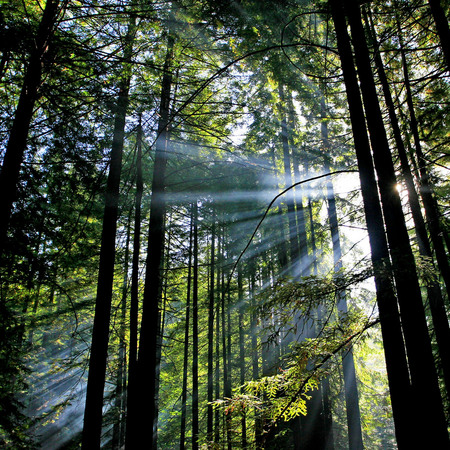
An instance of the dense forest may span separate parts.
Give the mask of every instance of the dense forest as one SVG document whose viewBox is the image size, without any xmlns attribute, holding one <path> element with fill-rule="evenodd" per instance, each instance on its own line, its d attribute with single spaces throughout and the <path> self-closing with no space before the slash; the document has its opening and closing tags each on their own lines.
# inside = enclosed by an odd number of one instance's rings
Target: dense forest
<svg viewBox="0 0 450 450">
<path fill-rule="evenodd" d="M 300 449 L 304 450 L 450 448 L 450 302 L 450 180 L 450 73 L 449 1 L 441 0 L 172 0 L 0 0 L 0 443 L 4 449 Z"/>
</svg>

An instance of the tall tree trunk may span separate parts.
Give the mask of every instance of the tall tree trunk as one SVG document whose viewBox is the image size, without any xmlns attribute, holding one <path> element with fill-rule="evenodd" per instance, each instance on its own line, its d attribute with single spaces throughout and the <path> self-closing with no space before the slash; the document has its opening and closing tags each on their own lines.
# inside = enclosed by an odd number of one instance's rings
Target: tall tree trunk
<svg viewBox="0 0 450 450">
<path fill-rule="evenodd" d="M 378 181 L 390 250 L 393 263 L 393 273 L 395 278 L 412 386 L 414 395 L 422 405 L 423 409 L 431 412 L 425 418 L 428 429 L 433 434 L 436 444 L 443 447 L 450 445 L 430 340 L 415 263 L 403 214 L 401 202 L 397 188 L 397 181 L 379 103 L 359 8 L 356 4 L 346 4 L 353 41 L 358 43 L 354 48 L 368 128 L 372 145 L 374 162 L 378 177 Z M 427 386 L 427 395 L 422 395 L 423 386 Z"/>
<path fill-rule="evenodd" d="M 411 431 L 413 405 L 408 366 L 405 351 L 399 313 L 390 275 L 391 271 L 388 249 L 372 159 L 357 78 L 344 13 L 342 0 L 330 0 L 331 12 L 335 28 L 337 43 L 344 79 L 357 159 L 366 220 L 370 242 L 381 328 L 383 340 L 386 344 L 384 348 L 391 399 L 394 417 L 397 442 L 400 448 L 413 448 L 416 440 Z"/>
<path fill-rule="evenodd" d="M 215 326 L 216 330 L 215 345 L 215 398 L 220 399 L 220 321 L 220 299 L 221 273 L 223 270 L 222 245 L 223 241 L 221 238 L 221 228 L 218 223 L 217 238 L 217 257 L 218 261 L 217 274 L 217 283 L 215 311 Z M 220 439 L 220 413 L 219 408 L 216 407 L 214 417 L 214 441 L 217 445 Z"/>
<path fill-rule="evenodd" d="M 288 218 L 289 233 L 288 237 L 290 257 L 291 263 L 289 267 L 291 275 L 295 276 L 301 271 L 296 269 L 299 265 L 299 255 L 300 253 L 297 233 L 296 214 L 293 193 L 291 189 L 286 195 L 287 196 L 285 202 L 287 208 Z M 279 83 L 279 94 L 281 103 L 279 107 L 281 115 L 281 137 L 283 153 L 284 176 L 285 184 L 285 190 L 293 184 L 292 179 L 291 161 L 289 143 L 289 132 L 287 124 L 286 111 L 286 100 L 283 86 Z"/>
<path fill-rule="evenodd" d="M 448 295 L 450 295 L 450 267 L 442 238 L 444 232 L 440 225 L 440 218 L 439 209 L 435 198 L 433 194 L 433 187 L 430 181 L 426 160 L 423 153 L 419 132 L 418 123 L 414 107 L 409 74 L 405 51 L 401 34 L 400 26 L 398 24 L 398 30 L 404 78 L 404 84 L 406 92 L 406 97 L 410 119 L 409 123 L 412 134 L 417 157 L 420 176 L 420 192 L 422 199 L 428 224 L 431 240 L 433 244 L 437 262 L 447 290 Z"/>
<path fill-rule="evenodd" d="M 244 323 L 244 304 L 243 306 L 244 298 L 243 281 L 242 270 L 242 266 L 238 265 L 238 306 L 239 344 L 239 378 L 240 386 L 243 386 L 245 382 L 245 346 Z M 244 408 L 241 414 L 241 449 L 247 449 L 247 429 L 246 412 Z"/>
<path fill-rule="evenodd" d="M 403 142 L 394 103 L 384 69 L 382 58 L 378 48 L 375 31 L 372 20 L 372 17 L 365 14 L 365 20 L 370 34 L 375 47 L 375 61 L 379 78 L 381 83 L 386 104 L 401 166 L 402 173 L 407 189 L 409 202 L 414 224 L 420 254 L 432 260 L 432 252 L 426 229 L 425 221 L 423 217 L 419 197 L 416 191 L 414 183 L 414 178 L 408 160 L 406 149 Z M 450 401 L 450 355 L 447 349 L 450 344 L 450 329 L 447 318 L 444 302 L 439 284 L 437 280 L 433 280 L 427 287 L 429 304 L 436 336 L 447 393 Z"/>
<path fill-rule="evenodd" d="M 199 429 L 199 420 L 198 373 L 198 292 L 198 206 L 196 200 L 193 205 L 193 306 L 193 356 L 192 371 L 193 383 L 192 406 L 192 447 L 194 450 L 198 449 Z"/>
<path fill-rule="evenodd" d="M 230 351 L 231 337 L 229 328 L 230 316 L 229 317 L 230 312 L 229 307 L 230 307 L 229 292 L 227 289 L 227 277 L 228 271 L 222 270 L 222 283 L 221 306 L 222 311 L 221 320 L 221 324 L 223 332 L 222 335 L 222 355 L 223 359 L 224 375 L 223 379 L 224 387 L 223 393 L 225 398 L 231 398 L 231 364 Z M 228 450 L 231 450 L 231 412 L 227 412 L 225 416 L 226 440 Z M 225 239 L 226 234 L 224 229 L 223 238 L 224 239 L 223 246 L 223 253 L 225 257 Z"/>
<path fill-rule="evenodd" d="M 359 399 L 356 381 L 356 374 L 352 349 L 348 349 L 343 355 L 342 362 L 344 381 L 344 386 L 349 444 L 349 450 L 362 450 L 363 446 L 361 424 L 361 416 L 359 406 Z M 334 271 L 339 272 L 342 268 L 342 253 L 341 249 L 337 216 L 335 193 L 332 181 L 328 178 L 326 187 L 327 191 L 328 215 L 332 242 L 334 266 Z M 321 130 L 322 140 L 324 155 L 324 172 L 330 172 L 331 170 L 327 155 L 329 150 L 328 129 L 326 119 L 327 119 L 325 99 L 321 100 L 321 115 L 322 119 Z M 337 307 L 339 315 L 346 314 L 348 310 L 345 291 L 339 292 Z"/>
<path fill-rule="evenodd" d="M 210 285 L 208 311 L 208 374 L 207 397 L 208 402 L 207 411 L 207 438 L 210 443 L 213 439 L 213 408 L 211 403 L 213 400 L 214 378 L 214 344 L 213 340 L 214 334 L 214 316 L 215 294 L 215 212 L 213 209 L 212 218 L 211 243 L 210 272 Z"/>
<path fill-rule="evenodd" d="M 140 249 L 141 227 L 141 206 L 143 191 L 142 158 L 142 129 L 141 116 L 139 116 L 139 122 L 137 132 L 137 147 L 135 167 L 136 167 L 136 182 L 135 205 L 134 225 L 133 246 L 132 266 L 131 281 L 130 304 L 129 346 L 129 359 L 128 384 L 133 385 L 135 381 L 137 357 L 138 343 L 139 288 L 139 269 Z"/>
<path fill-rule="evenodd" d="M 117 100 L 110 165 L 106 189 L 100 255 L 96 302 L 89 367 L 82 444 L 83 450 L 100 448 L 102 421 L 103 395 L 105 381 L 108 349 L 111 301 L 112 302 L 115 257 L 116 234 L 119 200 L 119 194 L 126 116 L 129 100 L 129 92 L 131 77 L 131 62 L 136 25 L 136 17 L 131 14 L 125 39 L 124 56 L 124 65 L 119 88 L 119 95 Z"/>
<path fill-rule="evenodd" d="M 41 85 L 44 62 L 44 58 L 52 44 L 51 40 L 55 31 L 57 18 L 61 11 L 60 4 L 64 7 L 66 3 L 59 0 L 47 0 L 33 43 L 29 60 L 24 77 L 21 91 L 5 152 L 0 177 L 0 232 L 0 260 L 1 260 L 7 239 L 7 234 L 12 212 L 13 203 L 16 199 L 18 180 L 25 153 L 31 121 L 33 116 L 35 104 L 38 98 Z"/>
<path fill-rule="evenodd" d="M 301 184 L 295 187 L 294 196 L 294 200 L 296 212 L 296 217 L 299 246 L 299 263 L 300 275 L 303 276 L 308 272 L 310 263 L 308 253 L 308 243 L 307 239 L 305 215 L 303 203 L 303 190 Z M 290 131 L 288 135 L 289 139 L 288 140 L 291 152 L 291 159 L 293 167 L 294 182 L 301 182 L 301 176 L 299 168 L 299 159 L 295 150 L 294 139 L 293 141 L 295 126 L 295 110 L 292 98 L 292 92 L 290 92 L 287 98 L 288 118 L 288 128 Z"/>
<path fill-rule="evenodd" d="M 171 213 L 164 217 L 164 230 L 168 230 L 167 237 L 166 254 L 161 263 L 161 267 L 163 268 L 162 285 L 158 297 L 162 299 L 162 305 L 158 312 L 158 328 L 156 354 L 155 398 L 155 409 L 153 429 L 157 431 L 159 410 L 159 394 L 161 370 L 162 352 L 164 337 L 164 333 L 166 321 L 166 313 L 168 308 L 167 301 L 167 296 L 168 278 L 170 259 L 170 252 L 172 232 L 170 224 L 171 224 Z M 158 436 L 155 432 L 153 442 L 153 447 L 158 449 Z"/>
<path fill-rule="evenodd" d="M 165 176 L 167 161 L 168 132 L 170 97 L 172 82 L 171 66 L 173 57 L 174 37 L 168 36 L 167 51 L 163 71 L 159 117 L 153 173 L 152 190 L 148 239 L 148 248 L 146 266 L 139 351 L 134 385 L 129 384 L 129 396 L 126 447 L 132 449 L 137 448 L 150 439 L 152 443 L 148 447 L 153 448 L 153 441 L 156 437 L 157 430 L 153 429 L 151 438 L 147 428 L 155 423 L 156 413 L 156 405 L 155 401 L 158 325 L 158 307 L 161 284 L 161 265 L 164 246 L 164 218 L 166 210 L 165 189 Z M 141 407 L 142 402 L 147 406 L 144 414 Z"/>
<path fill-rule="evenodd" d="M 277 249 L 277 255 L 281 270 L 283 272 L 287 269 L 288 263 L 288 252 L 286 244 L 286 240 L 284 230 L 284 222 L 282 210 L 280 203 L 276 209 L 276 216 L 275 220 L 276 222 L 276 228 L 275 232 L 277 243 L 276 247 Z M 276 170 L 275 152 L 273 147 L 271 153 L 272 160 L 272 164 L 274 171 L 274 177 L 276 176 L 277 168 Z M 276 183 L 275 189 L 278 189 L 278 183 Z"/>
<path fill-rule="evenodd" d="M 258 350 L 257 327 L 256 299 L 255 301 L 256 293 L 256 268 L 254 263 L 252 261 L 250 268 L 250 291 L 252 311 L 251 322 L 251 348 L 253 349 L 252 354 L 252 379 L 256 381 L 259 377 L 259 359 Z M 260 413 L 257 408 L 254 409 L 255 421 L 255 441 L 256 449 L 263 448 L 264 437 L 263 436 L 263 425 Z"/>
<path fill-rule="evenodd" d="M 448 71 L 450 71 L 450 30 L 447 18 L 444 9 L 441 4 L 441 0 L 428 0 L 428 1 L 433 17 L 439 37 L 442 51 L 444 55 Z"/>
<path fill-rule="evenodd" d="M 187 406 L 187 388 L 188 368 L 189 346 L 189 337 L 190 315 L 191 280 L 192 253 L 193 239 L 193 212 L 191 208 L 190 232 L 189 237 L 189 257 L 188 264 L 187 287 L 186 309 L 185 320 L 184 356 L 183 365 L 182 397 L 181 423 L 180 438 L 180 450 L 184 450 L 185 448 L 186 420 Z"/>
<path fill-rule="evenodd" d="M 122 445 L 124 426 L 126 398 L 125 399 L 126 391 L 126 337 L 126 330 L 127 300 L 129 288 L 128 282 L 129 280 L 128 272 L 129 264 L 129 250 L 131 231 L 131 216 L 132 212 L 131 210 L 128 219 L 124 258 L 124 276 L 122 288 L 122 295 L 120 307 L 119 341 L 118 364 L 116 387 L 116 396 L 115 400 L 116 416 L 113 428 L 112 449 L 120 449 Z"/>
</svg>

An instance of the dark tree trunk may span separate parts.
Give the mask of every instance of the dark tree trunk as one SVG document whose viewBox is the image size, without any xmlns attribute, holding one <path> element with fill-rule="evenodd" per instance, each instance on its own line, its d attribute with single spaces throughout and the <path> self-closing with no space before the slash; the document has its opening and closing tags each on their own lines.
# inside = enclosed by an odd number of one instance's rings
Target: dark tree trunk
<svg viewBox="0 0 450 450">
<path fill-rule="evenodd" d="M 127 300 L 129 288 L 128 282 L 129 282 L 128 272 L 129 264 L 129 250 L 131 230 L 131 211 L 129 212 L 124 257 L 124 275 L 120 308 L 121 309 L 119 331 L 119 340 L 118 365 L 116 387 L 116 395 L 115 402 L 116 416 L 113 428 L 112 449 L 120 449 L 122 445 L 125 417 L 126 393 L 126 331 Z"/>
<path fill-rule="evenodd" d="M 289 191 L 286 195 L 285 203 L 287 208 L 289 233 L 288 237 L 290 257 L 291 263 L 289 267 L 291 275 L 295 276 L 300 272 L 297 268 L 299 264 L 299 246 L 297 232 L 296 215 L 293 192 Z M 281 122 L 281 137 L 283 153 L 284 176 L 285 184 L 285 189 L 289 187 L 293 184 L 292 179 L 291 161 L 289 143 L 289 134 L 286 116 L 286 101 L 283 86 L 279 84 Z"/>
<path fill-rule="evenodd" d="M 345 84 L 357 159 L 366 220 L 370 242 L 381 328 L 383 340 L 386 344 L 384 348 L 391 399 L 394 417 L 397 442 L 400 448 L 413 448 L 416 440 L 411 432 L 411 424 L 413 420 L 410 382 L 409 374 L 396 298 L 393 289 L 388 249 L 372 159 L 361 100 L 343 8 L 343 2 L 339 0 L 330 0 L 331 11 L 336 33 L 337 43 Z"/>
<path fill-rule="evenodd" d="M 428 0 L 433 17 L 439 37 L 441 43 L 441 47 L 444 55 L 448 71 L 450 71 L 450 31 L 448 21 L 440 0 Z"/>
<path fill-rule="evenodd" d="M 285 235 L 284 230 L 284 222 L 282 210 L 280 203 L 276 209 L 276 228 L 275 232 L 277 243 L 276 247 L 279 264 L 282 272 L 284 272 L 288 265 L 288 254 Z M 276 169 L 275 152 L 273 148 L 271 152 L 272 160 L 272 165 L 274 170 L 274 174 L 276 174 Z M 274 189 L 278 189 L 278 185 L 276 185 Z"/>
<path fill-rule="evenodd" d="M 238 311 L 239 315 L 238 319 L 239 325 L 239 375 L 240 385 L 243 386 L 245 382 L 245 346 L 244 323 L 244 307 L 243 303 L 244 299 L 244 295 L 242 275 L 242 268 L 239 264 L 238 269 Z M 245 408 L 241 414 L 241 445 L 242 449 L 247 449 L 247 430 L 246 413 Z"/>
<path fill-rule="evenodd" d="M 425 418 L 427 429 L 433 434 L 436 444 L 443 448 L 450 445 L 432 350 L 415 263 L 403 214 L 401 202 L 397 188 L 397 181 L 378 99 L 360 13 L 359 6 L 346 4 L 353 41 L 358 43 L 354 47 L 366 117 L 372 145 L 374 162 L 378 177 L 378 183 L 382 204 L 397 290 L 402 323 L 414 397 L 422 404 L 422 409 L 430 412 Z M 422 394 L 423 386 L 427 386 L 427 395 Z M 428 445 L 424 441 L 423 446 Z"/>
<path fill-rule="evenodd" d="M 7 240 L 7 234 L 12 212 L 13 204 L 16 199 L 18 180 L 25 153 L 30 125 L 32 120 L 35 104 L 39 96 L 39 92 L 42 80 L 44 58 L 49 49 L 54 32 L 58 15 L 60 11 L 60 0 L 47 0 L 42 18 L 33 41 L 34 45 L 31 51 L 29 62 L 24 76 L 22 88 L 12 124 L 0 174 L 0 231 L 0 260 L 3 254 Z"/>
<path fill-rule="evenodd" d="M 230 327 L 231 323 L 230 308 L 230 296 L 229 289 L 227 289 L 227 279 L 228 271 L 223 271 L 222 292 L 222 318 L 223 340 L 223 352 L 224 374 L 224 398 L 232 398 L 231 367 L 231 338 Z M 225 416 L 226 434 L 227 446 L 228 450 L 232 450 L 231 421 L 232 414 L 230 410 Z M 225 239 L 225 232 L 224 237 Z"/>
<path fill-rule="evenodd" d="M 217 283 L 215 311 L 215 326 L 216 330 L 215 345 L 215 398 L 220 399 L 220 307 L 221 277 L 221 273 L 223 270 L 222 245 L 223 242 L 221 238 L 221 227 L 218 223 L 217 240 L 217 245 L 218 249 L 217 252 L 218 263 L 217 274 Z M 218 443 L 220 439 L 220 413 L 219 408 L 216 407 L 214 417 L 214 442 Z"/>
<path fill-rule="evenodd" d="M 136 372 L 138 341 L 139 289 L 139 269 L 140 249 L 141 227 L 141 206 L 143 191 L 142 158 L 142 130 L 141 117 L 139 117 L 139 121 L 137 133 L 136 171 L 135 215 L 134 220 L 133 250 L 132 263 L 130 302 L 129 348 L 129 359 L 128 384 L 133 386 L 135 380 Z"/>
<path fill-rule="evenodd" d="M 193 305 L 192 303 L 193 313 L 192 320 L 193 318 L 193 350 L 192 373 L 193 384 L 192 403 L 192 447 L 194 450 L 198 449 L 199 429 L 199 418 L 198 367 L 198 283 L 198 206 L 196 200 L 193 205 Z"/>
<path fill-rule="evenodd" d="M 166 210 L 166 201 L 164 197 L 167 156 L 170 95 L 172 83 L 171 65 L 173 56 L 174 39 L 169 35 L 166 58 L 163 70 L 161 97 L 153 174 L 148 241 L 148 249 L 146 267 L 139 351 L 134 384 L 129 383 L 129 395 L 126 446 L 130 449 L 135 449 L 151 439 L 152 443 L 148 447 L 153 449 L 153 442 L 156 438 L 157 430 L 153 429 L 150 438 L 148 430 L 156 420 L 156 393 L 158 322 L 159 297 L 161 286 L 161 267 L 164 245 L 164 218 Z M 141 407 L 142 403 L 147 406 L 144 412 Z"/>
<path fill-rule="evenodd" d="M 135 17 L 130 17 L 127 34 L 125 39 L 123 76 L 120 82 L 119 96 L 117 100 L 110 165 L 105 196 L 105 204 L 103 220 L 95 313 L 93 326 L 85 409 L 82 445 L 82 449 L 100 449 L 102 421 L 103 395 L 106 373 L 111 305 L 112 300 L 115 258 L 116 233 L 119 201 L 119 194 L 126 116 L 129 100 L 130 74 L 130 67 L 135 30 Z"/>
<path fill-rule="evenodd" d="M 384 69 L 383 63 L 376 39 L 375 30 L 371 18 L 366 15 L 365 19 L 370 32 L 375 48 L 375 61 L 379 78 L 381 83 L 386 104 L 401 166 L 402 173 L 407 189 L 409 202 L 414 223 L 418 246 L 420 254 L 432 260 L 432 252 L 426 229 L 425 221 L 423 217 L 419 197 L 416 191 L 414 183 L 414 178 L 408 160 L 406 149 L 403 142 L 394 103 Z M 450 330 L 446 314 L 444 302 L 439 284 L 437 280 L 433 280 L 427 287 L 429 304 L 436 336 L 447 393 L 450 397 L 450 353 L 446 350 L 450 344 Z"/>
<path fill-rule="evenodd" d="M 185 446 L 186 425 L 187 401 L 187 389 L 188 369 L 189 347 L 189 338 L 190 316 L 191 279 L 192 254 L 193 234 L 193 215 L 191 210 L 191 219 L 189 241 L 189 257 L 188 264 L 187 287 L 185 322 L 184 352 L 183 369 L 182 394 L 181 426 L 180 439 L 180 450 L 184 450 Z"/>
<path fill-rule="evenodd" d="M 404 84 L 406 92 L 406 97 L 410 119 L 409 123 L 413 138 L 417 157 L 420 176 L 420 192 L 424 207 L 431 239 L 433 244 L 437 263 L 444 281 L 448 294 L 450 294 L 450 266 L 442 237 L 445 232 L 440 225 L 440 218 L 439 209 L 433 193 L 433 187 L 431 183 L 427 167 L 427 162 L 423 154 L 419 131 L 417 118 L 415 112 L 407 62 L 402 39 L 400 27 L 398 26 L 399 39 L 401 48 L 401 53 L 404 77 Z"/>
<path fill-rule="evenodd" d="M 211 243 L 210 274 L 210 287 L 209 294 L 208 317 L 208 375 L 207 398 L 208 402 L 207 411 L 207 435 L 208 441 L 213 441 L 213 410 L 211 402 L 213 401 L 214 377 L 214 344 L 213 340 L 214 334 L 214 315 L 215 293 L 215 214 L 213 210 L 212 218 Z"/>
</svg>

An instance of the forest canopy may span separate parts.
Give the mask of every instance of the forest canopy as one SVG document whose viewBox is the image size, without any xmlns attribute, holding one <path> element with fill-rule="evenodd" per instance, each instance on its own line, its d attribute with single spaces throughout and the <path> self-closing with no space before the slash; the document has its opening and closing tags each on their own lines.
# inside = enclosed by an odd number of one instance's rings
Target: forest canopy
<svg viewBox="0 0 450 450">
<path fill-rule="evenodd" d="M 449 4 L 443 0 L 360 1 L 356 0 L 172 0 L 0 0 L 0 447 L 8 449 L 266 449 L 339 450 L 431 448 L 449 448 L 450 405 L 449 240 L 450 51 Z"/>
</svg>

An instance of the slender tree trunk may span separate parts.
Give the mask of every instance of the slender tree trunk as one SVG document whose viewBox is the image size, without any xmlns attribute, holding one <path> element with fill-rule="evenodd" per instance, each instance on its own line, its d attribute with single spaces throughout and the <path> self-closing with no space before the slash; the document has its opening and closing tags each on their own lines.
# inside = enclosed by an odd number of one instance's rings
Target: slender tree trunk
<svg viewBox="0 0 450 450">
<path fill-rule="evenodd" d="M 437 262 L 447 290 L 450 295 L 450 267 L 442 236 L 445 233 L 440 226 L 440 218 L 439 209 L 433 193 L 433 187 L 430 181 L 426 160 L 423 153 L 419 132 L 418 123 L 413 102 L 408 66 L 401 33 L 400 26 L 398 25 L 399 40 L 401 48 L 401 54 L 404 77 L 404 84 L 406 92 L 406 97 L 410 119 L 409 121 L 410 127 L 413 137 L 415 150 L 417 155 L 420 177 L 420 192 L 422 199 L 428 224 L 431 240 L 433 244 Z"/>
<path fill-rule="evenodd" d="M 192 406 L 192 447 L 194 450 L 198 449 L 199 429 L 199 416 L 198 369 L 198 288 L 198 206 L 196 200 L 193 205 L 193 354 L 192 371 L 193 383 Z"/>
<path fill-rule="evenodd" d="M 222 335 L 222 354 L 224 371 L 223 369 L 224 376 L 223 378 L 224 388 L 223 392 L 224 394 L 224 398 L 231 398 L 231 363 L 230 352 L 231 336 L 229 330 L 230 315 L 229 306 L 229 292 L 227 292 L 227 282 L 226 282 L 228 271 L 222 270 L 222 282 L 221 305 L 222 312 L 221 319 L 221 324 L 223 332 Z M 231 412 L 228 412 L 225 416 L 226 440 L 228 450 L 231 450 Z M 225 257 L 225 231 L 224 229 L 223 238 L 224 239 L 223 246 L 223 253 Z"/>
<path fill-rule="evenodd" d="M 413 175 L 408 160 L 406 149 L 403 142 L 394 103 L 384 69 L 383 63 L 376 39 L 375 31 L 371 17 L 366 14 L 365 19 L 368 27 L 370 26 L 369 32 L 376 47 L 375 56 L 375 61 L 379 78 L 383 89 L 384 96 L 390 119 L 390 121 L 398 152 L 403 178 L 407 187 L 408 197 L 415 228 L 419 250 L 420 254 L 432 260 L 432 252 L 426 229 L 425 221 L 422 214 L 419 198 L 415 188 Z M 433 280 L 427 288 L 428 298 L 436 336 L 447 393 L 450 401 L 450 355 L 447 349 L 450 344 L 450 329 L 447 318 L 444 302 L 439 284 L 437 280 Z"/>
<path fill-rule="evenodd" d="M 217 245 L 218 249 L 217 252 L 218 263 L 217 274 L 217 283 L 215 313 L 215 326 L 216 330 L 215 347 L 215 398 L 220 399 L 220 299 L 221 273 L 223 270 L 222 245 L 221 232 L 221 228 L 218 224 L 217 239 Z M 219 444 L 220 436 L 220 413 L 218 408 L 216 407 L 214 417 L 214 442 Z"/>
<path fill-rule="evenodd" d="M 298 234 L 299 244 L 299 253 L 300 275 L 305 277 L 309 270 L 310 262 L 308 254 L 308 242 L 307 237 L 305 215 L 303 203 L 303 191 L 301 185 L 300 185 L 295 188 L 294 198 L 296 209 L 296 214 Z M 301 173 L 300 175 L 298 156 L 294 151 L 295 147 L 292 140 L 292 132 L 289 134 L 290 138 L 291 158 L 293 163 L 294 181 L 297 182 L 301 181 Z M 293 131 L 294 128 L 295 120 L 295 112 L 291 92 L 287 99 L 289 123 Z"/>
<path fill-rule="evenodd" d="M 339 0 L 330 0 L 331 11 L 336 33 L 337 43 L 345 84 L 357 159 L 366 220 L 370 242 L 381 328 L 383 338 L 389 386 L 394 417 L 397 442 L 400 448 L 413 448 L 416 440 L 411 431 L 413 405 L 409 374 L 397 304 L 390 275 L 391 271 L 387 244 L 374 170 L 362 105 L 343 8 L 343 2 Z"/>
<path fill-rule="evenodd" d="M 245 346 L 244 323 L 244 296 L 242 270 L 242 266 L 238 265 L 238 307 L 239 339 L 239 375 L 240 385 L 243 386 L 245 382 Z M 246 413 L 245 408 L 241 414 L 241 445 L 242 449 L 247 449 L 247 428 Z"/>
<path fill-rule="evenodd" d="M 442 52 L 443 52 L 448 70 L 450 71 L 450 31 L 448 21 L 446 16 L 445 11 L 441 4 L 441 0 L 428 0 L 429 4 L 440 40 Z"/>
<path fill-rule="evenodd" d="M 289 234 L 288 238 L 290 257 L 291 262 L 290 267 L 291 274 L 294 276 L 301 271 L 297 270 L 300 251 L 299 250 L 299 246 L 297 232 L 296 215 L 293 192 L 289 191 L 285 200 L 288 216 Z M 293 184 L 292 179 L 291 159 L 289 145 L 289 134 L 286 115 L 286 101 L 283 86 L 279 84 L 280 105 L 281 119 L 281 137 L 283 153 L 284 176 L 285 182 L 285 189 Z"/>
<path fill-rule="evenodd" d="M 450 445 L 430 340 L 415 263 L 410 244 L 397 186 L 397 181 L 384 125 L 372 72 L 369 54 L 364 33 L 359 6 L 346 4 L 353 41 L 359 43 L 355 47 L 355 58 L 359 76 L 366 117 L 372 145 L 374 162 L 377 173 L 382 204 L 397 290 L 412 386 L 415 396 L 422 405 L 423 409 L 431 412 L 425 418 L 429 430 L 433 435 L 437 445 L 444 448 Z M 427 395 L 422 395 L 423 386 L 427 386 Z"/>
<path fill-rule="evenodd" d="M 103 395 L 106 373 L 111 305 L 112 300 L 115 258 L 116 233 L 119 201 L 119 194 L 126 116 L 129 100 L 129 92 L 131 76 L 131 70 L 130 66 L 136 25 L 135 16 L 130 16 L 127 34 L 125 39 L 124 58 L 125 63 L 123 69 L 116 109 L 110 165 L 105 196 L 105 204 L 103 220 L 95 313 L 94 319 L 86 398 L 82 444 L 83 450 L 100 448 L 102 421 Z"/>
<path fill-rule="evenodd" d="M 143 191 L 142 158 L 142 131 L 141 116 L 139 116 L 139 121 L 137 133 L 136 172 L 135 214 L 134 219 L 133 251 L 131 281 L 130 306 L 129 345 L 129 363 L 128 378 L 129 384 L 133 385 L 135 381 L 137 357 L 138 343 L 139 288 L 139 269 L 140 249 L 141 227 L 141 206 Z"/>
<path fill-rule="evenodd" d="M 215 213 L 213 209 L 212 218 L 211 243 L 211 253 L 210 262 L 211 266 L 210 271 L 210 285 L 209 296 L 208 319 L 208 375 L 207 398 L 208 402 L 207 411 L 207 438 L 210 443 L 213 439 L 213 410 L 211 402 L 213 401 L 214 377 L 214 344 L 213 340 L 214 334 L 214 315 L 215 293 Z"/>
<path fill-rule="evenodd" d="M 128 274 L 129 262 L 129 250 L 131 230 L 131 210 L 128 220 L 124 258 L 124 276 L 122 288 L 122 295 L 120 307 L 121 311 L 119 330 L 119 341 L 118 364 L 115 405 L 116 411 L 116 417 L 113 428 L 112 449 L 121 449 L 124 427 L 125 409 L 126 401 L 125 396 L 126 392 L 125 388 L 126 384 L 126 340 L 125 342 L 126 326 L 127 300 L 129 286 L 128 285 L 129 278 Z"/>
<path fill-rule="evenodd" d="M 252 309 L 251 326 L 251 337 L 252 359 L 252 379 L 256 381 L 259 377 L 259 359 L 258 350 L 257 327 L 257 317 L 255 308 L 256 304 L 255 298 L 256 294 L 256 268 L 253 262 L 250 268 L 250 292 Z M 263 448 L 263 425 L 261 416 L 259 411 L 255 407 L 254 411 L 255 419 L 255 441 L 256 449 Z"/>
<path fill-rule="evenodd" d="M 62 2 L 63 8 L 66 2 L 58 0 L 48 0 L 45 5 L 41 20 L 34 39 L 29 61 L 24 77 L 21 91 L 5 152 L 0 177 L 0 232 L 0 260 L 5 248 L 13 204 L 16 199 L 18 180 L 25 153 L 31 121 L 33 116 L 35 104 L 38 98 L 41 85 L 44 62 L 44 58 L 49 48 L 52 44 L 51 41 L 54 34 L 58 15 L 61 11 L 60 6 Z"/>
<path fill-rule="evenodd" d="M 187 290 L 185 324 L 184 353 L 183 371 L 182 392 L 181 428 L 180 437 L 180 450 L 184 450 L 185 448 L 186 420 L 187 406 L 187 387 L 188 369 L 189 347 L 190 306 L 191 288 L 191 275 L 192 257 L 193 235 L 193 212 L 191 209 L 191 215 L 189 241 L 189 258 L 188 265 L 187 286 Z"/>
<path fill-rule="evenodd" d="M 363 446 L 361 424 L 361 416 L 359 406 L 359 399 L 356 381 L 356 374 L 352 349 L 348 349 L 342 356 L 342 365 L 343 369 L 347 422 L 349 441 L 349 450 L 362 450 Z M 335 272 L 339 272 L 342 268 L 342 254 L 339 233 L 335 195 L 332 181 L 328 178 L 326 187 L 327 191 L 328 211 L 328 215 L 332 242 L 334 266 Z M 330 172 L 331 170 L 327 155 L 329 150 L 328 132 L 325 99 L 321 100 L 321 113 L 322 119 L 321 130 L 324 155 L 324 172 Z M 345 291 L 339 293 L 337 308 L 340 315 L 347 313 L 348 309 Z"/>
<path fill-rule="evenodd" d="M 148 241 L 148 249 L 146 267 L 139 351 L 134 385 L 129 384 L 129 396 L 126 446 L 130 449 L 140 448 L 143 442 L 149 442 L 148 427 L 155 423 L 156 415 L 155 391 L 156 385 L 156 369 L 158 329 L 158 307 L 161 284 L 161 277 L 160 268 L 162 260 L 164 245 L 164 219 L 166 208 L 166 201 L 164 197 L 165 185 L 165 176 L 167 161 L 168 132 L 170 97 L 172 82 L 171 65 L 173 56 L 174 38 L 169 35 L 168 40 L 166 58 L 163 71 L 161 98 L 153 174 Z M 153 429 L 151 440 L 155 439 L 157 430 Z M 143 413 L 141 406 L 142 401 L 147 406 Z M 153 448 L 153 444 L 147 446 Z"/>
<path fill-rule="evenodd" d="M 282 210 L 281 205 L 278 205 L 276 215 L 276 228 L 275 232 L 277 243 L 276 247 L 277 249 L 277 254 L 282 273 L 285 271 L 288 265 L 288 253 L 286 244 L 286 240 L 284 230 L 284 223 Z M 272 160 L 272 165 L 274 169 L 274 177 L 276 173 L 276 169 L 275 152 L 273 148 L 271 152 Z M 275 188 L 278 189 L 278 184 L 276 184 Z"/>
<path fill-rule="evenodd" d="M 158 328 L 156 354 L 155 398 L 155 409 L 153 429 L 157 431 L 159 410 L 159 394 L 161 370 L 162 352 L 164 337 L 164 333 L 166 321 L 166 312 L 168 308 L 167 300 L 168 275 L 170 264 L 170 258 L 169 260 L 172 233 L 171 226 L 171 214 L 170 214 L 164 218 L 163 226 L 164 230 L 168 230 L 167 237 L 166 254 L 161 263 L 161 267 L 163 267 L 162 286 L 158 295 L 158 299 L 162 298 L 162 305 L 158 312 Z M 158 434 L 155 432 L 153 440 L 153 447 L 158 449 Z"/>
</svg>

